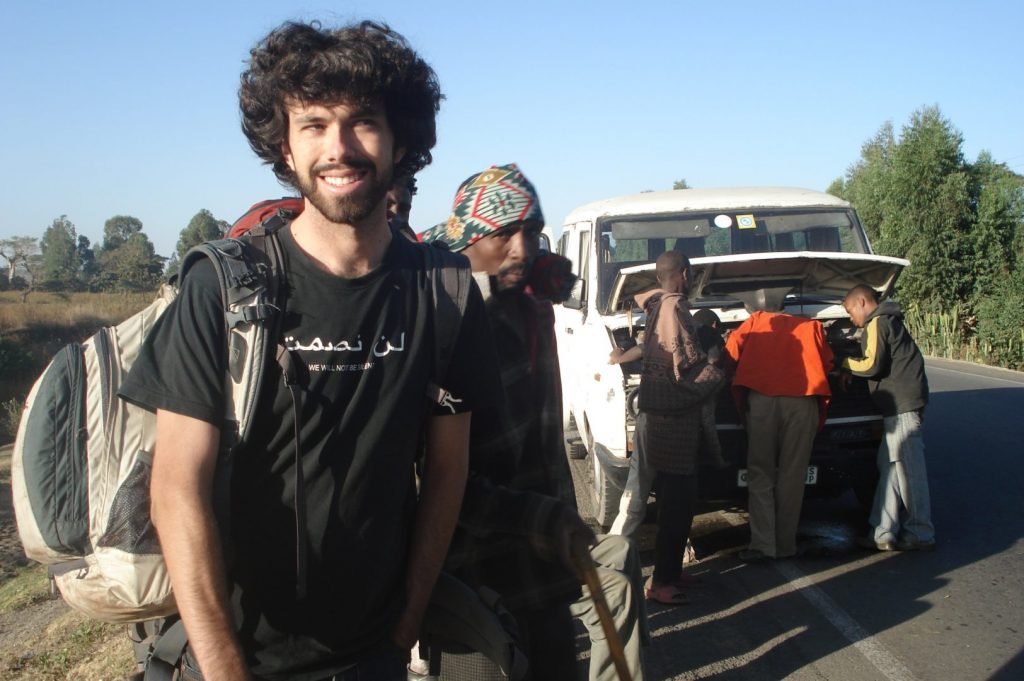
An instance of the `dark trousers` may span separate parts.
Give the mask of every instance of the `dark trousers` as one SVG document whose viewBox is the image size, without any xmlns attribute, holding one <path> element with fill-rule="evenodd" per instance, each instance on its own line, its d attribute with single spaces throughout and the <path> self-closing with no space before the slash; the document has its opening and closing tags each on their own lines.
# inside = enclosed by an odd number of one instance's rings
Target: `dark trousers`
<svg viewBox="0 0 1024 681">
<path fill-rule="evenodd" d="M 660 585 L 677 581 L 681 576 L 686 543 L 692 525 L 697 499 L 697 476 L 666 473 L 659 471 L 656 477 L 656 490 L 658 513 L 653 582 Z"/>
<path fill-rule="evenodd" d="M 563 680 L 570 681 L 577 679 L 574 625 L 568 603 L 557 603 L 546 607 L 535 609 L 513 611 L 519 629 L 520 639 L 528 659 L 529 669 L 528 679 L 534 681 Z"/>
</svg>

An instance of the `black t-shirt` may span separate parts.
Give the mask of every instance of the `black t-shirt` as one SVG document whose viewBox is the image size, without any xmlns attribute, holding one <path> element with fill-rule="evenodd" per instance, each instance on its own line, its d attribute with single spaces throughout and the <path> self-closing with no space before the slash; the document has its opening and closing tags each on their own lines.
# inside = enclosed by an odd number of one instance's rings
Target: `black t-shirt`
<svg viewBox="0 0 1024 681">
<path fill-rule="evenodd" d="M 269 678 L 320 678 L 342 669 L 366 651 L 388 640 L 404 603 L 404 578 L 415 492 L 413 467 L 424 419 L 431 413 L 424 396 L 433 371 L 433 297 L 420 246 L 394 237 L 380 267 L 362 278 L 342 279 L 321 271 L 299 250 L 287 228 L 281 231 L 287 275 L 283 344 L 297 352 L 307 379 L 301 419 L 302 462 L 307 500 L 308 597 L 296 601 L 295 465 L 293 405 L 276 363 L 268 368 L 249 443 L 233 460 L 229 547 L 233 613 L 253 672 Z M 120 394 L 149 409 L 164 409 L 221 425 L 224 413 L 225 327 L 219 288 L 212 265 L 204 260 L 187 274 L 179 295 L 149 336 Z M 441 383 L 456 399 L 459 412 L 485 404 L 499 388 L 494 349 L 480 294 L 474 283 L 448 373 Z"/>
</svg>

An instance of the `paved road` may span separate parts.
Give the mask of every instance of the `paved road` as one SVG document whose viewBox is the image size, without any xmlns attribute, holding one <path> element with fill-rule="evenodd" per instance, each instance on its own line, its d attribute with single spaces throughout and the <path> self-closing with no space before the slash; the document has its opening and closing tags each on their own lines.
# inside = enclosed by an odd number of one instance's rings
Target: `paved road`
<svg viewBox="0 0 1024 681">
<path fill-rule="evenodd" d="M 702 580 L 690 593 L 691 603 L 674 609 L 652 604 L 649 615 L 655 641 L 649 651 L 648 679 L 799 679 L 921 681 L 936 679 L 1024 679 L 1024 393 L 1024 375 L 949 361 L 928 360 L 932 397 L 925 423 L 927 458 L 939 547 L 934 553 L 877 554 L 855 548 L 851 538 L 863 531 L 864 515 L 852 495 L 827 502 L 807 502 L 800 531 L 811 556 L 756 566 L 741 564 L 734 555 L 747 539 L 745 514 L 739 509 L 712 511 L 699 516 L 693 535 L 699 559 L 686 570 Z M 648 575 L 652 559 L 653 525 L 644 525 L 639 537 Z M 573 462 L 575 474 L 584 475 L 586 462 Z"/>
</svg>

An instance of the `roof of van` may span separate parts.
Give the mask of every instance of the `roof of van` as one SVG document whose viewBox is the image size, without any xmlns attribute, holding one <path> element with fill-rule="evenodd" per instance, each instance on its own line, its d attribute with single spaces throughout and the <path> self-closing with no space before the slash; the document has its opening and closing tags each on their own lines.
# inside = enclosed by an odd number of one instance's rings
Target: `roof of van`
<svg viewBox="0 0 1024 681">
<path fill-rule="evenodd" d="M 849 203 L 833 195 L 808 189 L 784 187 L 725 187 L 719 188 L 686 189 L 643 193 L 610 198 L 585 204 L 571 211 L 562 223 L 567 225 L 613 215 L 636 215 L 696 211 L 734 210 L 752 208 L 779 208 L 812 207 L 850 208 Z"/>
</svg>

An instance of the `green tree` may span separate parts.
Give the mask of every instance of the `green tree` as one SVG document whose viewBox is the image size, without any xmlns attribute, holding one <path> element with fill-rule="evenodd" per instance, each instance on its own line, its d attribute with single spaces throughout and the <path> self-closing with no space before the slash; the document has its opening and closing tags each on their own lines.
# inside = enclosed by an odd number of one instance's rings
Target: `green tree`
<svg viewBox="0 0 1024 681">
<path fill-rule="evenodd" d="M 92 249 L 90 240 L 85 235 L 79 235 L 76 248 L 80 271 L 80 280 L 83 287 L 90 288 L 95 278 L 99 271 L 99 267 L 94 250 Z"/>
<path fill-rule="evenodd" d="M 912 265 L 900 279 L 900 294 L 911 303 L 936 304 L 948 309 L 968 299 L 972 287 L 971 238 L 974 202 L 972 198 L 970 169 L 962 154 L 963 137 L 935 106 L 923 108 L 913 114 L 909 123 L 903 127 L 899 140 L 895 140 L 891 123 L 887 123 L 862 148 L 861 159 L 850 168 L 842 181 L 834 182 L 830 189 L 855 205 L 876 252 L 911 259 Z"/>
<path fill-rule="evenodd" d="M 201 209 L 190 221 L 180 234 L 175 251 L 168 266 L 167 276 L 177 273 L 178 268 L 186 253 L 195 246 L 206 241 L 220 238 L 225 234 L 230 225 L 224 221 L 217 220 L 208 209 Z"/>
<path fill-rule="evenodd" d="M 977 220 L 971 235 L 973 258 L 974 296 L 978 298 L 990 295 L 999 287 L 1001 281 L 1007 278 L 1021 265 L 1019 244 L 1024 228 L 1024 179 L 1014 173 L 1004 164 L 994 162 L 990 153 L 984 150 L 972 167 L 973 186 L 972 192 L 976 197 L 976 208 Z"/>
<path fill-rule="evenodd" d="M 956 327 L 963 337 L 947 339 L 955 343 L 977 340 L 983 353 L 1008 367 L 1024 364 L 1024 338 L 1020 329 L 1024 314 L 1024 179 L 983 151 L 973 164 L 966 161 L 962 152 L 963 136 L 936 107 L 926 107 L 914 113 L 897 140 L 888 122 L 862 148 L 860 159 L 848 169 L 846 175 L 831 184 L 828 191 L 850 201 L 856 208 L 877 253 L 909 258 L 911 266 L 900 278 L 899 293 L 904 304 L 943 311 L 959 311 Z"/>
<path fill-rule="evenodd" d="M 97 256 L 99 271 L 95 279 L 97 289 L 112 291 L 144 291 L 156 289 L 162 275 L 164 258 L 157 255 L 149 238 L 142 231 L 142 223 L 137 219 L 118 216 L 106 222 L 104 247 Z M 107 248 L 108 243 L 118 243 L 115 248 Z M 117 231 L 126 225 L 131 231 Z M 122 241 L 118 242 L 121 234 L 127 234 Z"/>
<path fill-rule="evenodd" d="M 132 216 L 122 215 L 117 215 L 105 221 L 104 228 L 104 240 L 102 246 L 102 251 L 111 251 L 116 249 L 126 242 L 133 234 L 141 232 L 143 224 L 139 219 Z"/>
<path fill-rule="evenodd" d="M 1006 367 L 1019 370 L 1024 369 L 1024 267 L 1021 267 L 994 282 L 991 294 L 979 298 L 976 305 L 977 315 L 977 337 L 984 351 L 988 353 L 989 360 Z"/>
<path fill-rule="evenodd" d="M 904 127 L 899 144 L 892 150 L 892 183 L 880 236 L 881 251 L 906 257 L 914 263 L 901 280 L 900 289 L 915 301 L 938 304 L 950 308 L 967 300 L 972 290 L 971 235 L 973 219 L 970 172 L 962 153 L 963 136 L 942 116 L 937 107 L 926 107 L 912 115 L 910 123 Z"/>
<path fill-rule="evenodd" d="M 672 189 L 674 190 L 687 189 L 691 188 L 685 179 L 679 179 L 674 182 Z"/>
<path fill-rule="evenodd" d="M 75 227 L 66 215 L 61 215 L 47 228 L 40 241 L 40 248 L 42 256 L 40 271 L 40 286 L 56 290 L 72 290 L 78 287 L 80 266 L 76 239 L 77 237 Z"/>
<path fill-rule="evenodd" d="M 878 244 L 879 230 L 884 221 L 886 204 L 889 192 L 892 157 L 895 141 L 892 123 L 887 121 L 872 138 L 861 147 L 861 159 L 849 168 L 845 179 L 841 178 L 834 181 L 827 191 L 854 204 L 869 238 L 875 246 L 875 250 L 879 250 Z"/>
</svg>

